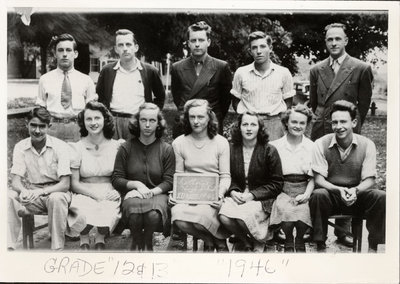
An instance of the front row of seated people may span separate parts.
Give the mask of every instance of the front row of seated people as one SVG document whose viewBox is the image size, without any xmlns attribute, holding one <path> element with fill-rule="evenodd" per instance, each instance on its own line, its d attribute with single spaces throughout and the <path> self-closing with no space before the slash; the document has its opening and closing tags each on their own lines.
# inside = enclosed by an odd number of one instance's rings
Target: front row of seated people
<svg viewBox="0 0 400 284">
<path fill-rule="evenodd" d="M 50 124 L 50 115 L 45 108 L 39 107 L 32 110 L 28 118 L 29 137 L 17 143 L 13 152 L 12 185 L 8 200 L 8 249 L 15 249 L 21 226 L 21 217 L 30 214 L 48 214 L 51 248 L 57 250 L 64 249 L 65 235 L 80 236 L 80 249 L 90 250 L 90 232 L 94 226 L 94 249 L 105 250 L 105 239 L 113 230 L 119 221 L 132 232 L 131 250 L 151 251 L 153 233 L 157 231 L 168 235 L 172 224 L 181 231 L 204 240 L 204 251 L 228 251 L 226 239 L 233 234 L 238 241 L 234 251 L 252 251 L 265 245 L 279 228 L 285 232 L 284 252 L 305 252 L 303 234 L 311 227 L 318 251 L 324 251 L 327 234 L 327 220 L 331 214 L 345 213 L 364 216 L 367 221 L 369 248 L 376 252 L 378 244 L 385 243 L 386 193 L 375 188 L 376 162 L 376 150 L 373 141 L 352 132 L 356 122 L 356 106 L 346 101 L 337 101 L 331 111 L 333 133 L 325 136 L 313 143 L 303 135 L 312 115 L 307 107 L 298 105 L 286 111 L 282 118 L 287 135 L 270 143 L 264 128 L 263 119 L 251 112 L 240 113 L 231 130 L 231 144 L 218 133 L 218 125 L 216 117 L 205 100 L 193 99 L 186 103 L 184 109 L 184 134 L 176 138 L 171 145 L 161 140 L 166 124 L 159 107 L 151 103 L 144 103 L 128 127 L 133 137 L 126 142 L 113 140 L 114 128 L 113 117 L 103 104 L 91 101 L 78 116 L 81 138 L 80 142 L 68 144 L 47 134 Z M 218 201 L 208 204 L 186 204 L 177 202 L 169 193 L 172 189 L 174 172 L 179 173 L 211 173 L 219 175 Z"/>
</svg>

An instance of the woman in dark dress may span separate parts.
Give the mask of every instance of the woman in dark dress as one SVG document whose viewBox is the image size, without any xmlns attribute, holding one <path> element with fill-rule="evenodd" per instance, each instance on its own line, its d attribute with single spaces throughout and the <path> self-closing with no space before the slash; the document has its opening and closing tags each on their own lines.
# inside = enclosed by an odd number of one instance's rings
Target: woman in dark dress
<svg viewBox="0 0 400 284">
<path fill-rule="evenodd" d="M 122 145 L 117 154 L 114 171 L 112 179 L 113 186 L 120 192 L 123 197 L 122 208 L 123 220 L 129 227 L 132 237 L 132 241 L 131 250 L 140 250 L 153 251 L 152 239 L 154 231 L 162 231 L 166 234 L 169 233 L 170 223 L 168 208 L 167 204 L 168 198 L 167 192 L 172 190 L 173 175 L 175 170 L 175 158 L 172 146 L 162 141 L 161 140 L 166 124 L 160 110 L 155 104 L 149 103 L 144 103 L 139 109 L 134 121 L 130 123 L 129 130 L 134 137 Z"/>
</svg>

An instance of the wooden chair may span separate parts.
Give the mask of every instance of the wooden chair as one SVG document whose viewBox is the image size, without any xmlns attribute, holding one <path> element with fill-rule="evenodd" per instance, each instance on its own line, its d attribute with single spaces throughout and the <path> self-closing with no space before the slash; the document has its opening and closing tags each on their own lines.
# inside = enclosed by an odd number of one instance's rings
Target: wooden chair
<svg viewBox="0 0 400 284">
<path fill-rule="evenodd" d="M 33 233 L 38 230 L 39 230 L 48 226 L 48 223 L 40 225 L 36 227 L 35 228 L 34 220 L 34 216 L 33 214 L 29 214 L 22 217 L 22 228 L 23 244 L 23 248 L 26 249 L 33 249 L 34 247 Z"/>
<path fill-rule="evenodd" d="M 353 247 L 352 245 L 353 252 L 357 252 L 360 253 L 361 251 L 362 239 L 362 235 L 363 221 L 364 217 L 360 216 L 341 214 L 337 214 L 339 215 L 333 215 L 329 216 L 329 219 L 351 219 L 352 223 L 352 232 L 350 232 L 343 228 L 328 220 L 328 225 L 329 225 L 349 236 L 353 238 Z"/>
</svg>

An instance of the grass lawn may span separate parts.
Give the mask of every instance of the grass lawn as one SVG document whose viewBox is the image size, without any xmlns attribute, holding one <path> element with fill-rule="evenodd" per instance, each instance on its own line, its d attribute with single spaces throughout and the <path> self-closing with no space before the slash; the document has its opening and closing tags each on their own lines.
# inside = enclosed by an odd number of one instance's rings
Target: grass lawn
<svg viewBox="0 0 400 284">
<path fill-rule="evenodd" d="M 362 134 L 370 138 L 375 143 L 377 150 L 377 180 L 378 188 L 386 189 L 386 140 L 387 132 L 386 134 L 387 116 L 378 116 L 372 117 L 368 115 L 362 129 Z M 24 118 L 12 118 L 7 121 L 8 128 L 7 145 L 8 172 L 9 173 L 12 161 L 12 153 L 15 143 L 29 136 L 25 124 L 26 123 Z M 175 110 L 169 102 L 166 108 L 163 112 L 169 126 L 173 125 L 175 114 Z M 225 120 L 224 129 L 224 135 L 228 137 L 229 127 L 236 118 L 236 114 L 229 112 Z M 9 108 L 16 107 L 18 108 L 32 106 L 32 103 L 29 99 L 28 101 L 18 102 L 17 103 L 13 102 L 9 103 Z M 172 142 L 172 134 L 171 127 L 168 127 L 165 139 L 168 142 Z M 10 185 L 10 175 L 8 174 L 8 181 Z"/>
</svg>

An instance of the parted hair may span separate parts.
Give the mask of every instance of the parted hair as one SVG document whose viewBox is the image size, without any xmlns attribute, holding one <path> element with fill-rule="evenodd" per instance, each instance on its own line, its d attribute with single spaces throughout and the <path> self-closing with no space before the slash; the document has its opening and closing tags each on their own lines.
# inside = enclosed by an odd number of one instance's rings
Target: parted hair
<svg viewBox="0 0 400 284">
<path fill-rule="evenodd" d="M 240 128 L 242 121 L 244 115 L 254 116 L 256 117 L 258 122 L 259 128 L 257 135 L 257 143 L 262 144 L 267 144 L 269 141 L 269 137 L 265 130 L 265 127 L 263 119 L 256 113 L 251 111 L 247 111 L 238 115 L 237 119 L 233 125 L 231 129 L 231 139 L 230 141 L 235 145 L 242 145 L 243 141 L 243 139 Z"/>
<path fill-rule="evenodd" d="M 62 41 L 72 41 L 73 43 L 73 48 L 75 52 L 77 48 L 77 44 L 73 36 L 67 33 L 63 33 L 65 34 L 58 35 L 52 37 L 50 42 L 49 44 L 49 48 L 53 48 L 55 49 L 58 43 Z"/>
<path fill-rule="evenodd" d="M 208 117 L 209 115 L 209 120 L 207 128 L 207 134 L 210 139 L 212 139 L 217 135 L 218 131 L 218 121 L 216 116 L 209 105 L 208 101 L 203 99 L 191 99 L 186 102 L 184 106 L 184 116 L 183 120 L 184 136 L 188 135 L 192 133 L 192 129 L 189 118 L 189 110 L 194 107 L 202 106 L 206 106 Z"/>
<path fill-rule="evenodd" d="M 102 114 L 104 118 L 104 123 L 103 132 L 104 136 L 106 139 L 110 139 L 113 137 L 115 130 L 114 121 L 113 117 L 111 113 L 102 103 L 95 101 L 90 101 L 86 104 L 85 109 L 83 109 L 78 115 L 78 124 L 80 128 L 80 131 L 81 137 L 86 137 L 88 134 L 84 121 L 85 119 L 84 114 L 85 116 L 85 111 L 89 109 L 91 110 L 100 111 Z"/>
<path fill-rule="evenodd" d="M 345 111 L 349 112 L 350 115 L 352 120 L 353 120 L 356 118 L 357 114 L 357 110 L 356 106 L 352 103 L 348 101 L 344 100 L 339 100 L 335 102 L 334 102 L 331 109 L 330 114 L 330 118 L 334 112 L 339 111 Z"/>
<path fill-rule="evenodd" d="M 189 34 L 190 32 L 203 31 L 203 29 L 206 33 L 207 38 L 209 39 L 211 35 L 211 26 L 210 26 L 204 21 L 199 21 L 189 26 L 187 30 L 187 38 L 189 38 Z"/>
<path fill-rule="evenodd" d="M 28 114 L 27 116 L 28 122 L 32 119 L 34 118 L 38 118 L 40 121 L 45 123 L 49 125 L 51 120 L 51 116 L 47 109 L 41 106 L 40 107 L 36 107 L 31 110 Z"/>
<path fill-rule="evenodd" d="M 115 36 L 122 35 L 127 35 L 131 34 L 133 38 L 133 41 L 136 45 L 137 43 L 137 41 L 134 33 L 131 31 L 127 29 L 120 29 L 115 32 Z"/>
<path fill-rule="evenodd" d="M 307 126 L 311 121 L 312 117 L 312 113 L 311 109 L 306 106 L 307 105 L 301 104 L 300 103 L 287 110 L 283 113 L 281 117 L 281 121 L 286 130 L 288 130 L 288 126 L 287 126 L 290 115 L 295 112 L 301 113 L 307 117 Z"/>
<path fill-rule="evenodd" d="M 157 110 L 157 116 L 158 124 L 155 133 L 155 137 L 157 138 L 161 138 L 165 133 L 166 125 L 166 121 L 159 107 L 153 103 L 146 102 L 140 106 L 138 112 L 134 115 L 133 119 L 129 122 L 129 131 L 132 135 L 136 137 L 140 137 L 140 127 L 139 123 L 140 119 L 140 114 L 142 110 L 148 109 L 153 110 Z"/>
<path fill-rule="evenodd" d="M 340 23 L 332 23 L 326 26 L 325 27 L 325 31 L 327 31 L 332 28 L 341 28 L 344 32 L 346 35 L 346 26 L 344 24 Z"/>
<path fill-rule="evenodd" d="M 267 42 L 268 46 L 272 47 L 272 40 L 271 36 L 270 36 L 265 33 L 261 31 L 257 31 L 250 33 L 248 37 L 248 42 L 249 46 L 251 46 L 251 42 L 258 39 L 263 39 L 265 38 Z"/>
</svg>

